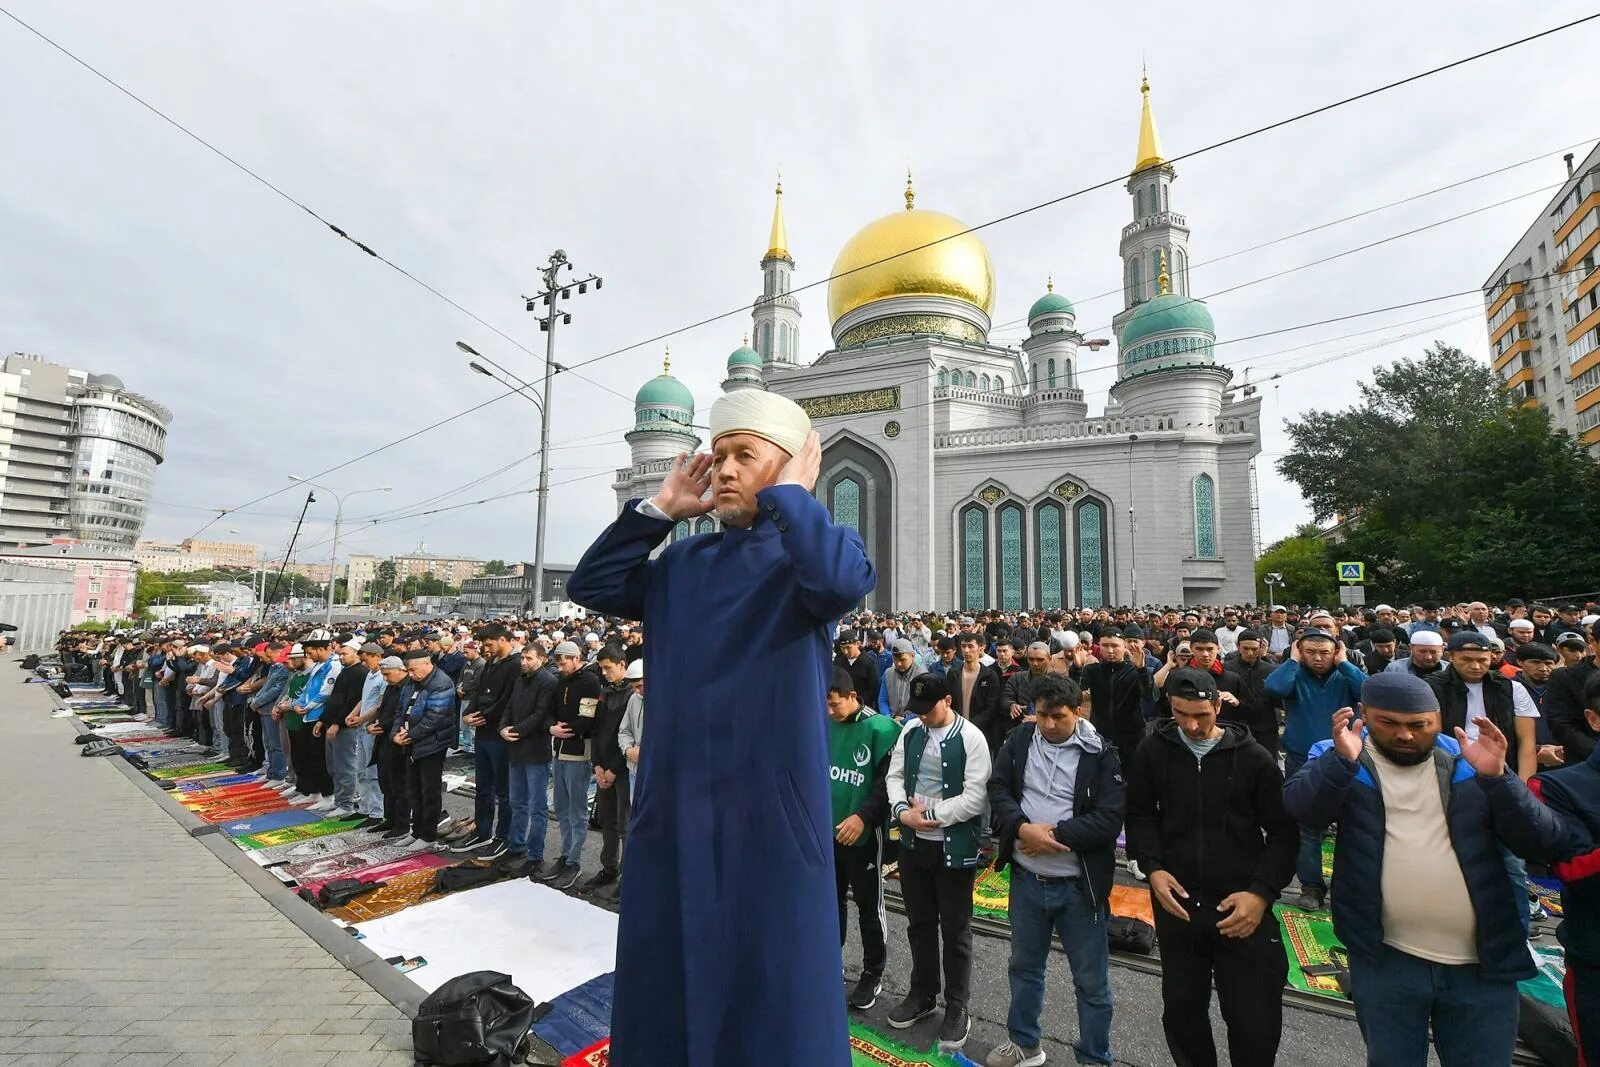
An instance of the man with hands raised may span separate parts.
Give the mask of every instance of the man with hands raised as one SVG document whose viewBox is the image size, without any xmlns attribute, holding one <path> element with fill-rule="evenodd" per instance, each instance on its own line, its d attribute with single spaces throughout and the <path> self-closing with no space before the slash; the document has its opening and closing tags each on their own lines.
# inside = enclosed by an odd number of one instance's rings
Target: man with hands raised
<svg viewBox="0 0 1600 1067">
<path fill-rule="evenodd" d="M 1506 764 L 1507 738 L 1487 717 L 1477 716 L 1475 738 L 1459 727 L 1444 737 L 1436 691 L 1412 675 L 1385 672 L 1367 679 L 1361 692 L 1362 718 L 1345 706 L 1332 715 L 1332 739 L 1314 744 L 1303 767 L 1284 787 L 1285 805 L 1302 824 L 1319 829 L 1337 821 L 1335 864 L 1341 889 L 1332 902 L 1335 932 L 1349 950 L 1353 1001 L 1372 1064 L 1426 1064 L 1430 1028 L 1441 1064 L 1510 1063 L 1518 1031 L 1518 981 L 1535 975 L 1520 916 L 1526 907 L 1507 876 L 1502 847 L 1525 859 L 1546 861 L 1572 854 L 1571 828 L 1540 804 Z"/>
<path fill-rule="evenodd" d="M 1135 751 L 1127 776 L 1126 850 L 1148 876 L 1161 952 L 1164 1033 L 1175 1062 L 1200 1067 L 1217 1064 L 1209 1014 L 1212 981 L 1216 983 L 1232 1063 L 1244 1067 L 1273 1064 L 1281 1036 L 1283 987 L 1288 965 L 1270 907 L 1293 874 L 1299 832 L 1283 806 L 1282 777 L 1274 758 L 1238 723 L 1219 723 L 1220 694 L 1211 672 L 1183 666 L 1169 671 L 1163 688 L 1173 717 L 1159 719 Z"/>
</svg>

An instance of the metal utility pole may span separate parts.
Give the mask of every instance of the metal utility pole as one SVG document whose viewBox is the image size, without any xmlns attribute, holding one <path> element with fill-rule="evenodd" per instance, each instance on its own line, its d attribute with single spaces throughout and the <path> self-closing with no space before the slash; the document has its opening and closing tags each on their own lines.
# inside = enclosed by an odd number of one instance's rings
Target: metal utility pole
<svg viewBox="0 0 1600 1067">
<path fill-rule="evenodd" d="M 289 480 L 312 486 L 328 493 L 334 497 L 336 502 L 336 510 L 330 558 L 330 574 L 327 584 L 327 599 L 325 607 L 325 626 L 331 630 L 337 566 L 337 556 L 344 502 L 348 497 L 370 492 L 389 492 L 393 487 L 387 486 L 364 489 L 348 490 L 341 492 L 299 476 L 290 473 Z"/>
<path fill-rule="evenodd" d="M 534 611 L 538 615 L 544 594 L 545 539 L 549 483 L 549 406 L 554 373 L 562 368 L 555 362 L 555 339 L 557 324 L 571 324 L 571 313 L 556 310 L 556 300 L 570 300 L 574 286 L 580 295 L 587 293 L 590 283 L 598 290 L 604 282 L 598 275 L 561 283 L 560 271 L 573 269 L 564 250 L 556 249 L 541 272 L 544 289 L 533 296 L 523 296 L 526 311 L 535 312 L 541 305 L 547 310 L 539 317 L 540 328 L 547 336 L 543 384 L 539 405 L 541 416 L 535 551 L 533 585 Z"/>
</svg>

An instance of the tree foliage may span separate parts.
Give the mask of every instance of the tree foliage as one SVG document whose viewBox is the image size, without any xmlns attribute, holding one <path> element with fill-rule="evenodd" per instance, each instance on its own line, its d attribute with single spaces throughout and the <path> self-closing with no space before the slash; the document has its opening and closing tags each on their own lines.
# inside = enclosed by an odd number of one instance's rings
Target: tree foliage
<svg viewBox="0 0 1600 1067">
<path fill-rule="evenodd" d="M 1280 573 L 1283 580 L 1272 588 L 1271 597 L 1277 603 L 1327 604 L 1336 600 L 1336 578 L 1329 544 L 1317 535 L 1315 525 L 1301 528 L 1297 533 L 1270 546 L 1256 561 L 1257 586 L 1265 591 L 1265 576 L 1269 573 Z"/>
<path fill-rule="evenodd" d="M 1334 555 L 1367 563 L 1368 600 L 1532 597 L 1600 588 L 1600 528 L 1592 520 L 1600 511 L 1600 468 L 1569 434 L 1555 429 L 1543 408 L 1513 406 L 1492 370 L 1456 349 L 1437 343 L 1422 358 L 1398 361 L 1361 386 L 1362 402 L 1341 412 L 1312 411 L 1286 425 L 1292 448 L 1278 463 L 1279 472 L 1299 487 L 1320 522 L 1341 514 L 1350 519 Z"/>
<path fill-rule="evenodd" d="M 483 576 L 498 576 L 510 573 L 511 569 L 503 559 L 493 559 L 486 562 L 483 572 Z"/>
</svg>

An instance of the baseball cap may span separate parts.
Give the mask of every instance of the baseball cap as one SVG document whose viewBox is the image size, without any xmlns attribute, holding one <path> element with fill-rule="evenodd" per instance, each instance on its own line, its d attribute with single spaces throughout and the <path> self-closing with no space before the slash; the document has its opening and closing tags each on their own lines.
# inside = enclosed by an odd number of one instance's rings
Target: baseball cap
<svg viewBox="0 0 1600 1067">
<path fill-rule="evenodd" d="M 1570 645 L 1580 647 L 1586 647 L 1587 642 L 1583 636 L 1577 633 L 1568 631 L 1558 635 L 1556 642 L 1557 647 Z"/>
<path fill-rule="evenodd" d="M 582 653 L 577 644 L 571 641 L 562 641 L 553 649 L 553 655 L 558 656 L 570 656 L 574 657 L 581 656 Z"/>
<path fill-rule="evenodd" d="M 405 664 L 399 657 L 390 655 L 381 659 L 379 665 L 380 670 L 404 669 Z"/>
<path fill-rule="evenodd" d="M 385 653 L 383 647 L 375 642 L 368 641 L 359 646 L 358 652 L 365 654 L 369 654 L 382 656 Z"/>
<path fill-rule="evenodd" d="M 405 661 L 410 661 L 422 659 L 427 659 L 431 660 L 431 654 L 425 649 L 410 649 L 401 654 L 401 658 Z"/>
<path fill-rule="evenodd" d="M 1464 629 L 1450 636 L 1447 648 L 1449 652 L 1468 651 L 1492 651 L 1491 640 L 1475 629 Z"/>
<path fill-rule="evenodd" d="M 320 628 L 316 628 L 311 631 L 300 640 L 303 645 L 320 644 L 328 644 L 332 642 L 333 634 L 326 629 Z"/>
<path fill-rule="evenodd" d="M 1316 640 L 1332 642 L 1336 643 L 1337 639 L 1331 634 L 1319 629 L 1309 629 L 1300 635 L 1299 641 L 1312 641 Z"/>
<path fill-rule="evenodd" d="M 915 647 L 909 640 L 903 639 L 898 639 L 891 645 L 891 652 L 896 655 L 901 654 L 915 654 Z"/>
<path fill-rule="evenodd" d="M 1210 672 L 1191 668 L 1178 668 L 1169 673 L 1163 686 L 1163 691 L 1169 699 L 1175 697 L 1183 699 L 1216 700 L 1218 693 L 1216 685 Z"/>
<path fill-rule="evenodd" d="M 861 638 L 858 632 L 854 630 L 848 629 L 839 632 L 835 642 L 840 645 L 852 643 L 859 643 Z"/>
<path fill-rule="evenodd" d="M 922 674 L 913 679 L 910 686 L 910 695 L 905 708 L 911 713 L 920 715 L 929 711 L 939 702 L 949 697 L 950 691 L 947 683 L 943 676 L 931 674 Z"/>
</svg>

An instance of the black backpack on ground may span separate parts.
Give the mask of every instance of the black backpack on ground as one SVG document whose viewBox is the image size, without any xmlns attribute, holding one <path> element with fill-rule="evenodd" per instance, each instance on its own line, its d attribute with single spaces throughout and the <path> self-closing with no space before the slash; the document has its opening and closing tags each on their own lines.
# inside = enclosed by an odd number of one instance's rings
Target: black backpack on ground
<svg viewBox="0 0 1600 1067">
<path fill-rule="evenodd" d="M 68 683 L 64 682 L 51 683 L 51 689 L 59 696 L 64 699 L 68 699 L 74 696 L 74 691 Z"/>
<path fill-rule="evenodd" d="M 422 1003 L 413 1022 L 414 1063 L 431 1067 L 509 1067 L 524 1057 L 534 1014 L 535 1003 L 504 974 L 492 971 L 479 971 L 453 978 L 429 995 Z"/>
<path fill-rule="evenodd" d="M 329 881 L 320 886 L 316 895 L 318 903 L 324 907 L 343 906 L 362 894 L 379 888 L 386 884 L 384 881 L 364 882 L 356 878 L 337 878 Z"/>
<path fill-rule="evenodd" d="M 1155 928 L 1140 918 L 1111 915 L 1107 922 L 1107 935 L 1110 949 L 1144 955 L 1152 955 L 1156 940 Z"/>
</svg>

